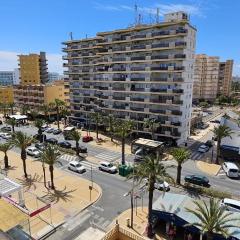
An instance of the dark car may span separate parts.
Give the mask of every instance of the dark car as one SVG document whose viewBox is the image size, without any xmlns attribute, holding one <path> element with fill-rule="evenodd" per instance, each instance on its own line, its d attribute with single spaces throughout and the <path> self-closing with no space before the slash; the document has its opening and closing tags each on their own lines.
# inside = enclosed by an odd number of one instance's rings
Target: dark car
<svg viewBox="0 0 240 240">
<path fill-rule="evenodd" d="M 54 138 L 48 138 L 50 139 L 46 139 L 45 142 L 52 144 L 57 144 L 58 142 L 58 140 Z"/>
<path fill-rule="evenodd" d="M 87 148 L 83 146 L 79 146 L 79 152 L 82 153 L 87 153 Z M 72 147 L 72 149 L 76 151 L 76 147 Z"/>
<path fill-rule="evenodd" d="M 36 143 L 35 146 L 38 150 L 43 151 L 45 147 L 45 144 L 43 143 Z"/>
<path fill-rule="evenodd" d="M 83 142 L 89 142 L 93 140 L 93 137 L 91 136 L 84 136 L 82 139 Z"/>
<path fill-rule="evenodd" d="M 207 177 L 200 175 L 188 175 L 184 177 L 185 182 L 186 182 L 202 186 L 209 187 L 209 179 Z"/>
<path fill-rule="evenodd" d="M 212 123 L 216 123 L 220 124 L 220 121 L 218 120 L 213 120 L 209 121 Z"/>
<path fill-rule="evenodd" d="M 11 132 L 11 127 L 7 126 L 5 126 L 0 129 L 3 131 Z"/>
<path fill-rule="evenodd" d="M 209 147 L 209 148 L 213 146 L 213 141 L 211 140 L 207 140 L 209 141 L 206 141 L 205 145 Z"/>
<path fill-rule="evenodd" d="M 0 119 L 0 125 L 4 124 L 3 123 Z"/>
<path fill-rule="evenodd" d="M 57 129 L 52 132 L 54 135 L 57 135 L 61 133 L 62 131 L 59 129 Z"/>
<path fill-rule="evenodd" d="M 71 143 L 70 143 L 66 141 L 62 141 L 64 142 L 59 142 L 58 144 L 60 147 L 70 149 L 71 147 Z"/>
</svg>

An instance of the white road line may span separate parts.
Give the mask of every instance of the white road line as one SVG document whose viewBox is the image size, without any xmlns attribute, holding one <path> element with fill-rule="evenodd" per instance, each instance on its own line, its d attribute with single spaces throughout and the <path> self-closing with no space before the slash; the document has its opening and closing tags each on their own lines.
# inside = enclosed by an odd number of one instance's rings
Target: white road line
<svg viewBox="0 0 240 240">
<path fill-rule="evenodd" d="M 106 220 L 102 225 L 103 228 L 106 228 L 111 222 L 112 221 Z"/>
<path fill-rule="evenodd" d="M 95 155 L 95 157 L 103 160 L 111 160 L 109 161 L 113 160 L 116 160 L 120 158 L 121 156 L 121 154 L 119 153 L 102 153 Z"/>
</svg>

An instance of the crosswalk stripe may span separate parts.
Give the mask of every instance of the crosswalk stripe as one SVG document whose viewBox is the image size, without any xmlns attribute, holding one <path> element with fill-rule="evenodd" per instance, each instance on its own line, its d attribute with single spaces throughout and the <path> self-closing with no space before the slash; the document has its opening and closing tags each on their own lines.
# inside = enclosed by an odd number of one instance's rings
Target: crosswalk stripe
<svg viewBox="0 0 240 240">
<path fill-rule="evenodd" d="M 119 153 L 102 153 L 95 155 L 95 157 L 100 159 L 105 160 L 111 161 L 119 159 L 121 156 L 121 154 Z"/>
<path fill-rule="evenodd" d="M 111 222 L 112 221 L 106 220 L 102 225 L 103 228 L 106 228 Z"/>
<path fill-rule="evenodd" d="M 80 164 L 81 164 L 85 167 L 90 170 L 92 166 L 92 169 L 97 169 L 98 165 L 97 164 L 85 161 L 81 161 Z"/>
</svg>

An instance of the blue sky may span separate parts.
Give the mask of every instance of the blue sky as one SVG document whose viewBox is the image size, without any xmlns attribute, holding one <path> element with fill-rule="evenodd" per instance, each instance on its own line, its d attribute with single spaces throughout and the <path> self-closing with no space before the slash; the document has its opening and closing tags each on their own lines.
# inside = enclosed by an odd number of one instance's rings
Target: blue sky
<svg viewBox="0 0 240 240">
<path fill-rule="evenodd" d="M 182 10 L 187 11 L 190 15 L 192 24 L 197 27 L 197 48 L 196 53 L 204 53 L 219 56 L 223 60 L 232 58 L 235 62 L 234 73 L 240 75 L 240 31 L 239 27 L 240 19 L 240 0 L 131 0 L 41 0 L 0 0 L 1 11 L 0 18 L 1 33 L 0 42 L 0 70 L 9 70 L 17 66 L 17 54 L 33 52 L 46 51 L 48 55 L 49 65 L 49 70 L 52 71 L 62 72 L 62 47 L 61 42 L 69 39 L 69 32 L 73 32 L 73 37 L 76 39 L 88 36 L 94 36 L 97 32 L 127 27 L 134 22 L 134 4 L 136 3 L 145 23 L 148 23 L 153 20 L 157 7 L 159 7 L 160 15 L 167 12 Z"/>
</svg>

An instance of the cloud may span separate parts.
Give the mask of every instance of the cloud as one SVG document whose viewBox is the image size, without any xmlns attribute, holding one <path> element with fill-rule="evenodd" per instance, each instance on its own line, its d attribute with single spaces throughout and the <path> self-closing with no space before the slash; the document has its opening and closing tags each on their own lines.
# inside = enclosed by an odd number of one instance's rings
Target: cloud
<svg viewBox="0 0 240 240">
<path fill-rule="evenodd" d="M 144 15 L 147 14 L 156 14 L 157 10 L 158 7 L 159 9 L 159 15 L 162 16 L 167 13 L 171 12 L 184 11 L 191 15 L 196 16 L 202 17 L 203 16 L 201 4 L 159 4 L 157 3 L 153 5 L 148 7 L 139 7 L 138 5 L 138 12 Z M 135 7 L 134 6 L 124 5 L 108 5 L 95 2 L 95 8 L 100 10 L 111 11 L 134 11 Z"/>
<path fill-rule="evenodd" d="M 0 51 L 0 71 L 11 71 L 15 68 L 18 68 L 18 59 L 17 55 L 21 54 L 20 53 L 7 51 Z M 61 74 L 62 74 L 63 70 L 62 65 L 63 65 L 62 56 L 61 54 L 46 54 L 46 55 L 48 62 L 48 68 L 49 72 L 57 72 Z"/>
</svg>

